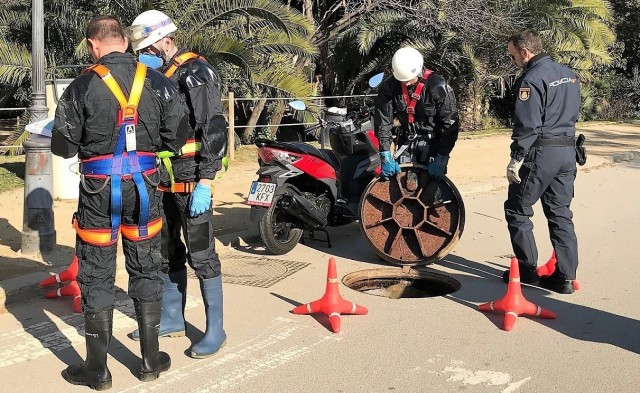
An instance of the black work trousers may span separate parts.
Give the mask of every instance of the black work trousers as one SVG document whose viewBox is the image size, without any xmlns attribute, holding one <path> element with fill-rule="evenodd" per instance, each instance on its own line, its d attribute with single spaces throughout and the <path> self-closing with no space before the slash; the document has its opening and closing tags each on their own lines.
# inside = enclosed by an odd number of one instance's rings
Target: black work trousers
<svg viewBox="0 0 640 393">
<path fill-rule="evenodd" d="M 573 216 L 570 206 L 574 193 L 574 184 L 576 173 L 575 148 L 571 146 L 532 147 L 519 172 L 521 184 L 509 184 L 508 197 L 504 205 L 506 219 L 515 256 L 523 265 L 528 265 L 533 269 L 537 266 L 538 254 L 533 232 L 533 225 L 530 219 L 534 214 L 532 206 L 540 199 L 547 220 L 551 241 L 557 257 L 557 268 L 560 274 L 571 280 L 575 279 L 578 262 L 577 240 L 572 220 Z"/>
<path fill-rule="evenodd" d="M 213 234 L 213 213 L 211 208 L 197 217 L 191 217 L 189 213 L 189 207 L 190 193 L 175 193 L 165 192 L 163 198 L 163 212 L 165 221 L 162 230 L 162 244 L 163 272 L 179 271 L 185 268 L 185 263 L 188 262 L 198 278 L 203 279 L 208 279 L 216 277 L 221 274 L 221 264 L 215 249 L 215 240 Z M 184 238 L 185 242 L 182 241 L 181 232 Z"/>
<path fill-rule="evenodd" d="M 85 313 L 96 313 L 114 308 L 117 243 L 106 247 L 89 244 L 76 235 L 76 252 L 79 263 L 79 269 L 77 280 L 82 293 L 83 307 Z M 128 292 L 131 298 L 139 302 L 153 302 L 161 300 L 163 289 L 163 279 L 157 275 L 162 266 L 160 233 L 150 239 L 141 241 L 131 241 L 121 235 L 126 269 L 129 275 Z M 107 229 L 111 227 L 111 192 L 109 184 L 100 191 L 96 193 L 104 184 L 104 180 L 85 178 L 85 188 L 81 183 L 78 207 L 76 215 L 80 227 L 84 229 L 93 228 Z M 121 221 L 123 225 L 138 225 L 139 207 L 139 196 L 133 179 L 121 182 L 122 196 L 122 208 Z M 161 217 L 161 194 L 154 185 L 147 182 L 146 186 L 149 197 L 150 221 Z M 150 182 L 158 181 L 158 174 L 154 174 L 149 177 Z"/>
</svg>

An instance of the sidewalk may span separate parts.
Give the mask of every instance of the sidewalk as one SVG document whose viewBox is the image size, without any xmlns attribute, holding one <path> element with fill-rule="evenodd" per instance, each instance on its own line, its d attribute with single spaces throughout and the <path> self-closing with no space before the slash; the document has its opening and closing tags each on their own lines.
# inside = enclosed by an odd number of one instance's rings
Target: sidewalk
<svg viewBox="0 0 640 393">
<path fill-rule="evenodd" d="M 5 312 L 5 305 L 15 301 L 20 301 L 36 296 L 43 296 L 44 292 L 37 287 L 37 283 L 42 279 L 65 268 L 72 261 L 75 235 L 70 223 L 70 218 L 76 207 L 76 201 L 54 201 L 58 248 L 43 260 L 24 258 L 20 253 L 20 230 L 22 226 L 22 207 L 23 189 L 0 194 L 0 208 L 4 217 L 0 219 L 0 313 Z M 448 174 L 464 196 L 493 191 L 506 188 L 505 168 L 508 161 L 508 148 L 510 141 L 509 135 L 495 135 L 465 139 L 464 133 L 453 151 Z M 237 236 L 225 236 L 253 229 L 254 225 L 249 221 L 248 208 L 244 203 L 244 196 L 255 176 L 257 165 L 255 161 L 250 163 L 245 162 L 232 164 L 231 170 L 215 185 L 214 202 L 217 217 L 215 230 L 218 237 L 239 239 Z M 588 164 L 579 168 L 580 174 L 620 162 L 640 159 L 640 125 L 619 124 L 579 126 L 578 133 L 584 133 L 587 138 Z M 124 259 L 120 249 L 118 255 L 118 275 L 126 275 L 123 265 Z M 223 255 L 231 249 L 227 240 L 227 245 L 217 242 L 217 251 Z"/>
</svg>

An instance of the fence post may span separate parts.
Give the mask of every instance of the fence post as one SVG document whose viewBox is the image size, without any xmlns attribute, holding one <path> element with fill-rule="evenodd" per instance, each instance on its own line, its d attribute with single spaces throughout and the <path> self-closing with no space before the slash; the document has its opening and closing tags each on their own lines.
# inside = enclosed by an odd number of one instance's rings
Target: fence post
<svg viewBox="0 0 640 393">
<path fill-rule="evenodd" d="M 234 93 L 230 91 L 228 94 L 228 140 L 228 146 L 229 160 L 232 161 L 234 160 L 235 146 L 235 119 L 234 110 L 235 108 Z"/>
</svg>

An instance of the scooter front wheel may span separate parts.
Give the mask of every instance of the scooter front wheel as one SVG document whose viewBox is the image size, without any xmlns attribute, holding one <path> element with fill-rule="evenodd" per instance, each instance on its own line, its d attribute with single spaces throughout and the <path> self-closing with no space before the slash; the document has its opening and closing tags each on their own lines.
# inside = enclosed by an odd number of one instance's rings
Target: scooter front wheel
<svg viewBox="0 0 640 393">
<path fill-rule="evenodd" d="M 301 239 L 303 232 L 302 228 L 295 228 L 293 224 L 281 210 L 278 203 L 281 196 L 276 196 L 266 213 L 259 223 L 260 237 L 267 250 L 276 255 L 282 255 L 287 253 L 295 247 Z"/>
</svg>

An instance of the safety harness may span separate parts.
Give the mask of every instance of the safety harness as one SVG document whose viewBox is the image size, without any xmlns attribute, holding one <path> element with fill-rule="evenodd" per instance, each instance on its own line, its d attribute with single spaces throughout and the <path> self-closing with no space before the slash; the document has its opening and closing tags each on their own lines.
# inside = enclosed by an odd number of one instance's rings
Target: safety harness
<svg viewBox="0 0 640 393">
<path fill-rule="evenodd" d="M 182 193 L 191 193 L 195 188 L 196 182 L 188 182 L 176 183 L 172 165 L 171 158 L 176 157 L 192 157 L 197 155 L 200 151 L 202 147 L 202 143 L 195 139 L 189 139 L 183 147 L 176 153 L 168 151 L 164 151 L 156 153 L 157 157 L 160 158 L 163 164 L 169 173 L 170 181 L 170 188 L 159 184 L 158 189 L 165 192 Z M 196 59 L 207 61 L 204 57 L 193 52 L 186 52 L 174 58 L 170 67 L 165 71 L 165 76 L 170 79 L 175 73 L 179 67 Z M 223 157 L 223 166 L 226 172 L 228 166 L 228 157 Z"/>
<path fill-rule="evenodd" d="M 406 83 L 402 83 L 402 89 L 404 101 L 407 107 L 408 120 L 409 124 L 413 124 L 415 120 L 415 108 L 425 84 L 427 79 L 434 72 L 429 69 L 425 69 L 421 80 L 417 84 L 413 94 L 409 95 Z"/>
<path fill-rule="evenodd" d="M 425 69 L 422 77 L 417 84 L 414 91 L 411 95 L 408 92 L 407 85 L 404 83 L 401 84 L 403 94 L 403 98 L 407 108 L 408 122 L 409 124 L 407 132 L 406 130 L 407 141 L 404 145 L 400 146 L 396 151 L 393 158 L 397 160 L 402 164 L 410 161 L 410 158 L 406 158 L 407 162 L 403 156 L 404 152 L 411 147 L 410 151 L 414 151 L 419 145 L 423 145 L 427 142 L 417 140 L 417 134 L 413 125 L 415 121 L 415 108 L 423 90 L 427 80 L 433 71 L 429 69 Z M 427 157 L 428 148 L 423 148 L 420 160 L 425 160 Z"/>
<path fill-rule="evenodd" d="M 74 217 L 73 224 L 80 238 L 90 244 L 101 246 L 108 246 L 116 243 L 120 232 L 128 239 L 134 241 L 140 241 L 148 239 L 156 235 L 161 230 L 162 224 L 161 217 L 149 222 L 150 211 L 149 198 L 144 177 L 156 171 L 156 158 L 154 152 L 136 152 L 136 126 L 138 122 L 138 113 L 137 109 L 143 89 L 147 70 L 145 65 L 138 63 L 130 95 L 128 100 L 107 67 L 97 64 L 87 68 L 85 72 L 95 72 L 103 81 L 120 104 L 120 109 L 118 113 L 118 123 L 120 130 L 114 154 L 97 156 L 81 161 L 80 171 L 84 177 L 105 179 L 105 186 L 109 182 L 111 186 L 111 229 L 93 229 L 81 228 Z M 138 225 L 121 225 L 122 197 L 121 182 L 128 179 L 133 179 L 138 192 L 140 202 Z"/>
</svg>

